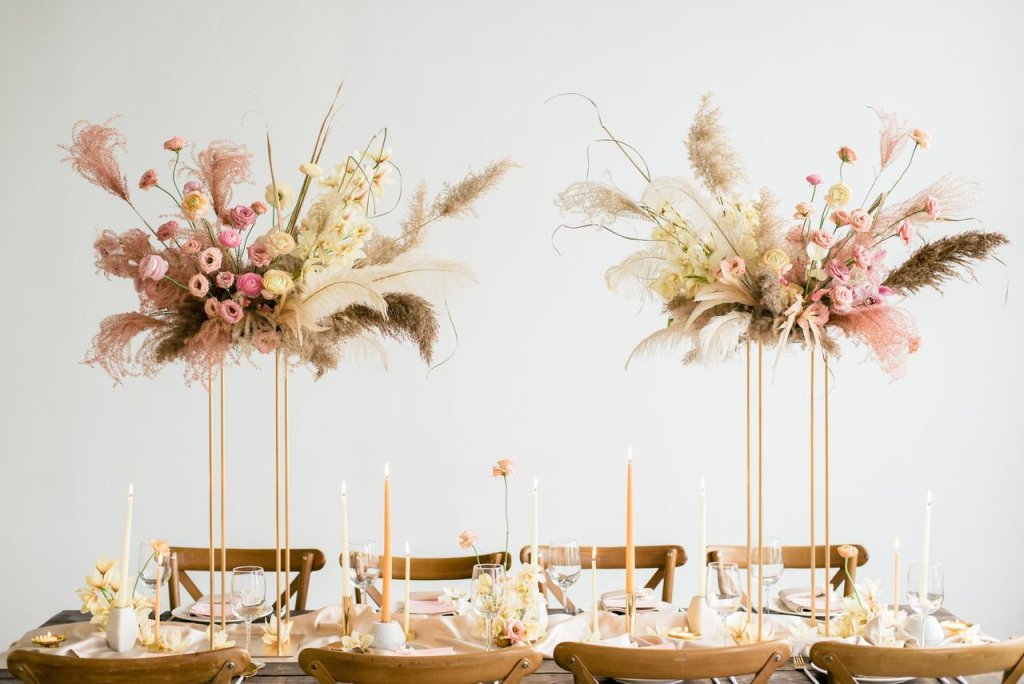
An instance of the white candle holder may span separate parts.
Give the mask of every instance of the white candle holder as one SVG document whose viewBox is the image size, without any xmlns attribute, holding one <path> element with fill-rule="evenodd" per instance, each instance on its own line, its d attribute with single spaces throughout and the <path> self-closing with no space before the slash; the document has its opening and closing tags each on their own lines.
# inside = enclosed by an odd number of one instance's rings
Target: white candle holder
<svg viewBox="0 0 1024 684">
<path fill-rule="evenodd" d="M 108 646 L 117 653 L 125 653 L 134 647 L 139 634 L 137 621 L 134 609 L 130 607 L 111 607 L 108 619 L 105 628 Z"/>
<path fill-rule="evenodd" d="M 698 595 L 694 595 L 689 602 L 687 610 L 687 624 L 690 632 L 695 635 L 712 635 L 717 628 L 719 623 L 716 615 L 707 610 L 704 596 Z"/>
<path fill-rule="evenodd" d="M 398 621 L 390 621 L 388 622 L 375 622 L 372 627 L 371 633 L 374 638 L 372 644 L 372 648 L 388 651 L 396 651 L 402 648 L 406 642 L 406 636 L 402 626 Z"/>
</svg>

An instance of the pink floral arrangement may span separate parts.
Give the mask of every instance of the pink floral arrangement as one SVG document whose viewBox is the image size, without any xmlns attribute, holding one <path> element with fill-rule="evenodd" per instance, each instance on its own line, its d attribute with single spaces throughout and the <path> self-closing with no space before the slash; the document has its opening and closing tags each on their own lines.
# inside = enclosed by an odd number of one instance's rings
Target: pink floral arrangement
<svg viewBox="0 0 1024 684">
<path fill-rule="evenodd" d="M 507 159 L 444 188 L 431 202 L 422 186 L 413 196 L 399 236 L 377 234 L 375 222 L 395 207 L 385 205 L 385 189 L 396 175 L 385 130 L 372 137 L 367 145 L 325 172 L 320 163 L 336 111 L 337 97 L 322 123 L 309 161 L 300 165 L 298 193 L 273 166 L 269 135 L 267 147 L 269 182 L 260 194 L 239 187 L 253 183 L 252 154 L 243 146 L 220 139 L 199 150 L 179 135 L 162 143 L 169 156 L 167 172 L 145 169 L 136 185 L 161 218 L 152 221 L 133 197 L 117 156 L 126 147 L 123 135 L 109 124 L 77 123 L 66 159 L 85 178 L 125 203 L 143 225 L 120 233 L 105 229 L 95 241 L 96 265 L 105 276 L 131 279 L 139 296 L 139 310 L 105 318 L 86 361 L 104 368 L 117 382 L 126 376 L 151 375 L 168 362 L 184 361 L 187 380 L 206 380 L 211 366 L 252 353 L 267 354 L 279 350 L 292 361 L 310 366 L 318 377 L 337 366 L 342 356 L 360 349 L 384 358 L 380 337 L 412 340 L 429 363 L 440 324 L 429 297 L 443 297 L 450 288 L 473 277 L 469 269 L 457 263 L 419 252 L 428 224 L 469 214 L 476 199 L 495 187 L 512 165 Z"/>
<path fill-rule="evenodd" d="M 897 378 L 903 373 L 906 357 L 921 345 L 914 320 L 900 305 L 903 298 L 929 287 L 938 289 L 950 279 L 969 273 L 972 265 L 990 258 L 1009 240 L 1001 233 L 975 229 L 927 240 L 932 229 L 974 219 L 963 214 L 980 195 L 974 182 L 948 175 L 897 202 L 892 197 L 917 159 L 932 145 L 929 132 L 909 127 L 892 114 L 878 112 L 881 123 L 878 164 L 859 203 L 846 178 L 860 160 L 852 146 L 837 149 L 838 175 L 828 185 L 820 174 L 806 176 L 805 195 L 790 212 L 780 212 L 770 192 L 743 194 L 736 189 L 744 174 L 738 155 L 727 141 L 718 110 L 705 95 L 688 135 L 687 148 L 696 183 L 681 177 L 654 177 L 640 154 L 601 124 L 609 142 L 617 146 L 647 185 L 638 201 L 611 183 L 587 181 L 572 185 L 557 198 L 561 210 L 583 217 L 585 223 L 566 228 L 596 226 L 644 245 L 606 273 L 609 287 L 659 301 L 668 316 L 668 325 L 642 340 L 633 356 L 687 342 L 693 347 L 683 360 L 711 364 L 727 359 L 743 342 L 756 341 L 781 350 L 791 342 L 838 355 L 837 333 L 868 346 L 888 373 Z M 611 226 L 617 222 L 645 225 L 637 238 Z M 912 250 L 900 264 L 891 266 L 892 247 Z"/>
</svg>

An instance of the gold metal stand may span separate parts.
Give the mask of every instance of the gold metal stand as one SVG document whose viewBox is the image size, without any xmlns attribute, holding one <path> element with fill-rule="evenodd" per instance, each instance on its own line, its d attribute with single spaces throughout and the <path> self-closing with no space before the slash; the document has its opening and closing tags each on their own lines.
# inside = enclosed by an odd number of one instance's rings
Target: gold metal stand
<svg viewBox="0 0 1024 684">
<path fill-rule="evenodd" d="M 275 375 L 274 398 L 275 422 L 275 568 L 276 590 L 274 601 L 274 616 L 277 622 L 279 633 L 281 628 L 281 607 L 280 603 L 281 589 L 281 484 L 281 422 L 280 418 L 281 380 L 281 350 L 275 350 Z M 276 656 L 283 656 L 283 646 L 279 638 L 276 647 Z"/>
<path fill-rule="evenodd" d="M 275 425 L 275 564 L 276 596 L 274 604 L 274 616 L 277 621 L 280 635 L 283 623 L 291 623 L 290 598 L 288 591 L 291 571 L 290 556 L 290 479 L 289 408 L 289 372 L 287 359 L 278 349 L 275 353 L 275 385 L 274 389 Z M 275 653 L 266 655 L 286 656 L 294 654 L 293 644 L 298 634 L 290 634 L 288 640 L 282 643 L 280 639 L 276 641 Z M 284 524 L 284 557 L 282 561 L 282 516 Z M 285 598 L 283 607 L 280 600 L 284 593 Z M 283 517 L 282 512 L 282 479 L 283 483 Z"/>
<path fill-rule="evenodd" d="M 214 430 L 213 365 L 211 362 L 208 369 L 208 425 L 209 447 L 209 580 L 210 602 L 210 625 L 209 650 L 214 650 L 215 613 L 213 609 L 213 599 L 215 584 L 215 556 L 214 533 Z"/>
<path fill-rule="evenodd" d="M 758 412 L 757 456 L 758 482 L 758 579 L 758 622 L 757 639 L 759 643 L 762 639 L 763 633 L 764 586 L 763 579 L 763 541 L 764 537 L 763 512 L 763 378 L 763 343 L 758 341 L 758 375 L 757 382 Z"/>
<path fill-rule="evenodd" d="M 750 621 L 752 594 L 752 574 L 748 564 L 752 554 L 752 527 L 751 486 L 751 343 L 749 339 L 745 343 L 746 357 L 746 457 L 745 471 L 746 495 L 746 558 L 748 563 L 747 580 L 746 605 L 747 625 Z M 701 564 L 707 559 L 700 559 Z"/>
<path fill-rule="evenodd" d="M 342 610 L 340 620 L 341 631 L 343 636 L 350 636 L 353 630 L 354 617 L 353 613 L 354 609 L 353 600 L 352 596 L 344 596 L 342 600 Z"/>
<path fill-rule="evenodd" d="M 210 608 L 209 637 L 209 649 L 214 651 L 214 640 L 216 633 L 216 623 L 215 598 L 217 594 L 216 578 L 217 560 L 215 534 L 215 444 L 214 387 L 214 362 L 208 365 L 207 388 L 208 392 L 209 498 L 208 504 L 209 524 L 209 604 Z M 221 630 L 226 630 L 227 587 L 226 566 L 226 452 L 225 380 L 224 365 L 222 360 L 219 364 L 219 446 L 220 450 L 219 461 L 220 571 Z"/>
<path fill-rule="evenodd" d="M 626 611 L 625 615 L 626 623 L 626 631 L 629 637 L 631 644 L 635 639 L 636 615 L 636 594 L 633 592 L 626 592 L 625 597 L 625 605 Z"/>
<path fill-rule="evenodd" d="M 830 456 L 829 449 L 830 443 L 829 424 L 829 361 L 827 353 L 824 357 L 824 476 L 825 480 L 824 499 L 824 519 L 825 567 L 826 586 L 825 601 L 825 636 L 831 636 L 831 613 L 830 608 L 831 584 L 831 567 L 830 522 Z"/>
<path fill-rule="evenodd" d="M 810 552 L 811 621 L 811 625 L 817 625 L 816 580 L 817 575 L 816 558 L 816 509 L 815 502 L 816 488 L 815 465 L 815 386 L 815 357 L 816 351 L 813 347 L 809 350 L 810 364 L 810 424 L 809 428 L 810 436 L 810 470 L 809 474 L 810 484 Z M 828 578 L 826 574 L 826 583 Z"/>
<path fill-rule="evenodd" d="M 831 554 L 830 521 L 830 388 L 829 357 L 826 353 L 823 357 L 823 384 L 824 492 L 824 544 L 825 554 L 824 575 L 825 605 L 824 616 L 826 637 L 831 635 Z M 817 606 L 815 593 L 817 573 L 816 548 L 816 525 L 817 513 L 815 504 L 817 483 L 816 476 L 815 432 L 816 424 L 816 397 L 815 356 L 819 350 L 812 348 L 810 352 L 810 407 L 809 411 L 810 423 L 809 429 L 810 437 L 810 537 L 811 559 L 810 564 L 812 597 L 811 604 L 811 625 L 817 625 Z"/>
</svg>

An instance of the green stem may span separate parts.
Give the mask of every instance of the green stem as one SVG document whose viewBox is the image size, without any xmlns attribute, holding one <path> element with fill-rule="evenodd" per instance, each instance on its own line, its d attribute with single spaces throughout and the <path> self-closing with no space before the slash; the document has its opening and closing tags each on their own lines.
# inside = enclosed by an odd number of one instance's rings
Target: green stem
<svg viewBox="0 0 1024 684">
<path fill-rule="evenodd" d="M 510 566 L 511 564 L 508 554 L 510 532 L 509 517 L 508 495 L 509 491 L 508 484 L 508 479 L 507 475 L 503 475 L 504 485 L 504 498 L 505 520 L 505 560 Z"/>
<path fill-rule="evenodd" d="M 165 275 L 164 278 L 169 281 L 176 285 L 183 290 L 187 292 L 190 292 L 189 288 L 173 278 L 169 276 Z"/>
<path fill-rule="evenodd" d="M 138 585 L 143 576 L 144 573 L 150 562 L 152 562 L 156 555 L 156 552 L 154 551 L 143 565 L 136 577 L 132 592 L 132 604 L 134 601 L 134 597 L 137 592 Z"/>
<path fill-rule="evenodd" d="M 149 223 L 129 200 L 127 203 L 141 220 L 154 236 L 157 237 L 156 231 L 152 227 Z"/>
<path fill-rule="evenodd" d="M 909 169 L 914 159 L 914 157 L 919 146 L 919 144 L 915 144 L 907 164 L 903 171 L 900 175 L 896 180 L 890 189 L 887 194 L 891 194 L 892 192 L 904 176 Z"/>
<path fill-rule="evenodd" d="M 849 558 L 844 558 L 844 573 L 851 586 L 853 587 L 854 594 L 861 608 L 867 610 L 860 596 L 859 592 L 855 583 L 849 572 L 848 566 L 849 562 Z"/>
<path fill-rule="evenodd" d="M 475 544 L 474 544 L 472 545 L 471 545 L 477 560 L 477 565 L 481 565 L 481 560 L 479 554 L 479 553 Z"/>
<path fill-rule="evenodd" d="M 179 198 L 183 198 L 183 194 L 182 194 L 177 182 L 176 173 L 177 168 L 180 160 L 180 149 L 175 153 L 176 155 L 174 165 L 172 169 L 172 182 L 176 191 L 178 194 Z"/>
</svg>

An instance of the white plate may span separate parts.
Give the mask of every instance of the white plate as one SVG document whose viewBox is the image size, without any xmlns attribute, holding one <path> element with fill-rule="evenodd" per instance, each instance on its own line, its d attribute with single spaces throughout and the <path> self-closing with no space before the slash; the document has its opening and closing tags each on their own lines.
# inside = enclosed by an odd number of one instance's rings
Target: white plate
<svg viewBox="0 0 1024 684">
<path fill-rule="evenodd" d="M 860 682 L 865 682 L 873 684 L 899 684 L 910 681 L 915 678 L 898 677 L 896 678 L 883 677 L 861 676 L 854 676 L 855 681 Z M 822 669 L 812 662 L 809 662 L 810 665 L 814 670 L 823 674 L 827 674 L 826 670 Z"/>
<path fill-rule="evenodd" d="M 772 596 L 769 607 L 773 613 L 802 617 L 810 617 L 811 613 L 810 611 L 793 611 L 786 607 L 777 596 Z M 823 615 L 823 611 L 819 611 L 819 615 Z"/>
<path fill-rule="evenodd" d="M 172 610 L 172 615 L 175 619 L 202 624 L 209 624 L 210 620 L 209 616 L 202 616 L 194 615 L 189 612 L 193 604 L 186 606 L 179 606 Z M 229 624 L 239 624 L 245 621 L 241 618 L 233 615 L 233 613 L 225 620 Z M 254 620 L 258 620 L 266 617 L 273 612 L 271 607 L 267 606 Z M 215 618 L 217 623 L 222 622 L 219 616 Z"/>
</svg>

